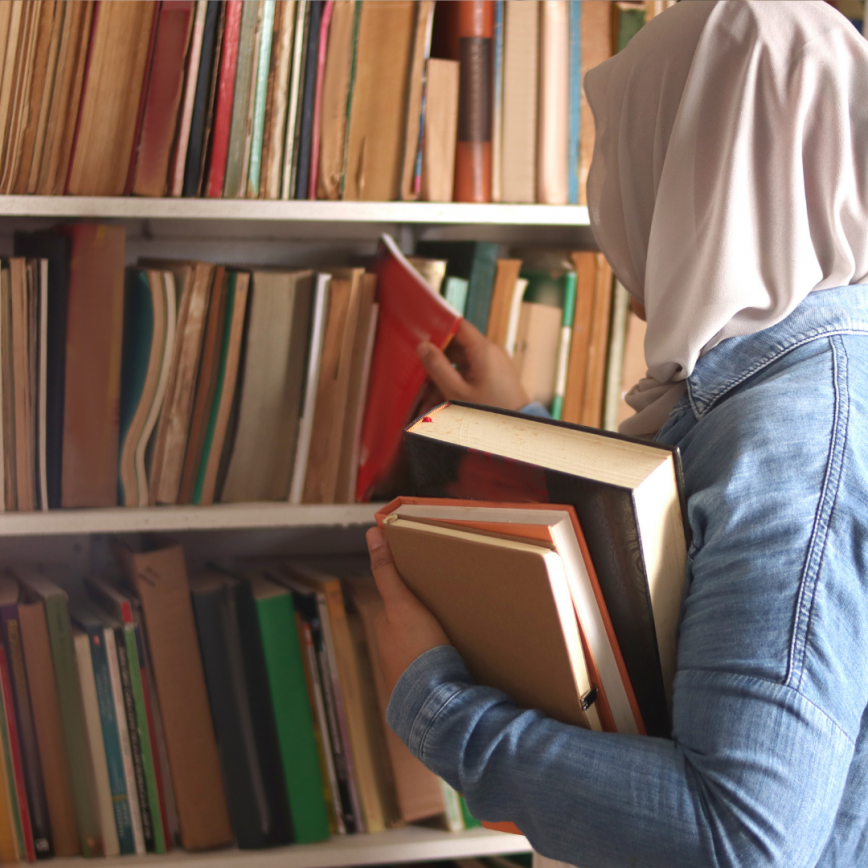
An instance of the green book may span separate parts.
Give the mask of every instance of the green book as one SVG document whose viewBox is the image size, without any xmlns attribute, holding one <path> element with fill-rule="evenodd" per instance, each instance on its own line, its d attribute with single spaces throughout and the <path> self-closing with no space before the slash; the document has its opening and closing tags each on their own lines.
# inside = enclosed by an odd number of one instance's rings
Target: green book
<svg viewBox="0 0 868 868">
<path fill-rule="evenodd" d="M 13 828 L 22 861 L 25 857 L 26 851 L 18 795 L 13 768 L 13 760 L 7 719 L 8 715 L 15 713 L 13 708 L 8 708 L 3 690 L 0 690 L 0 732 L 7 776 L 7 788 L 10 801 L 10 810 Z M 0 644 L 0 657 L 2 664 L 8 666 L 5 647 Z"/>
<path fill-rule="evenodd" d="M 465 799 L 463 795 L 459 795 L 459 799 L 463 821 L 466 829 L 481 827 L 481 822 L 473 816 L 470 812 Z"/>
<path fill-rule="evenodd" d="M 258 198 L 261 172 L 261 164 L 266 108 L 275 8 L 275 0 L 262 0 L 261 34 L 256 71 L 256 83 L 254 105 L 253 124 L 249 162 L 248 190 L 251 196 Z"/>
<path fill-rule="evenodd" d="M 562 419 L 563 404 L 565 395 L 567 375 L 569 366 L 569 357 L 576 300 L 577 286 L 577 274 L 573 271 L 567 271 L 562 278 L 563 290 L 562 321 L 558 350 L 558 360 L 555 391 L 552 409 L 552 418 L 558 420 Z"/>
<path fill-rule="evenodd" d="M 468 288 L 468 281 L 461 278 L 452 276 L 445 279 L 442 293 L 447 303 L 458 313 L 462 316 L 464 316 L 467 304 Z"/>
<path fill-rule="evenodd" d="M 637 7 L 632 9 L 619 8 L 618 15 L 617 51 L 621 51 L 645 24 L 645 9 Z"/>
<path fill-rule="evenodd" d="M 97 695 L 98 708 L 116 828 L 121 854 L 135 854 L 135 846 L 129 800 L 127 791 L 118 725 L 114 704 L 104 632 L 105 628 L 100 617 L 86 602 L 74 598 L 69 604 L 71 618 L 87 635 Z"/>
<path fill-rule="evenodd" d="M 468 280 L 468 291 L 464 317 L 485 335 L 487 331 L 491 299 L 494 285 L 497 257 L 498 245 L 490 242 L 458 241 L 422 241 L 417 244 L 416 255 L 447 260 L 447 278 L 453 276 Z"/>
<path fill-rule="evenodd" d="M 102 855 L 102 847 L 96 793 L 83 705 L 79 684 L 78 667 L 74 645 L 66 592 L 46 577 L 34 570 L 19 570 L 18 576 L 24 586 L 44 602 L 49 641 L 55 674 L 66 751 L 69 763 L 74 805 L 82 855 L 89 857 Z"/>
<path fill-rule="evenodd" d="M 308 843 L 326 839 L 329 835 L 328 815 L 311 710 L 308 695 L 292 596 L 291 592 L 252 570 L 240 576 L 251 586 L 265 659 L 265 663 L 291 815 L 295 843 Z"/>
</svg>

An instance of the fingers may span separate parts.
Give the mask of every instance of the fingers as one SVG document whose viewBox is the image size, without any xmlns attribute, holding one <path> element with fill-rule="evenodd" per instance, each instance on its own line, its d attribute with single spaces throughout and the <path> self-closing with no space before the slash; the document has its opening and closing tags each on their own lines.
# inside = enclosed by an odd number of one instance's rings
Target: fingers
<svg viewBox="0 0 868 868">
<path fill-rule="evenodd" d="M 466 382 L 442 351 L 432 344 L 426 342 L 419 345 L 418 352 L 421 361 L 428 375 L 446 399 L 461 399 L 466 393 Z"/>
<path fill-rule="evenodd" d="M 377 586 L 385 604 L 387 615 L 390 609 L 403 604 L 418 604 L 417 598 L 407 587 L 399 575 L 389 546 L 380 528 L 375 527 L 368 530 L 366 536 L 371 562 L 371 566 Z"/>
<path fill-rule="evenodd" d="M 484 344 L 488 339 L 471 323 L 467 319 L 462 319 L 454 336 L 453 341 L 463 347 L 465 350 L 472 351 L 474 347 Z"/>
</svg>

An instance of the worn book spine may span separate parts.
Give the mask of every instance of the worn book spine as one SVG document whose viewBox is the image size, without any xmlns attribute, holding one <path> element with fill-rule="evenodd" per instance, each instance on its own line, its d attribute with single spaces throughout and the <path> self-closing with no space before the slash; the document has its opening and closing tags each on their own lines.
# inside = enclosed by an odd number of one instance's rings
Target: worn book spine
<svg viewBox="0 0 868 868">
<path fill-rule="evenodd" d="M 275 15 L 275 0 L 263 0 L 260 41 L 256 69 L 256 80 L 255 84 L 253 124 L 250 149 L 248 183 L 248 197 L 259 198 L 265 126 L 266 105 Z"/>
<path fill-rule="evenodd" d="M 13 837 L 14 861 L 24 859 L 35 862 L 35 857 L 27 812 L 26 798 L 23 792 L 23 780 L 20 774 L 20 758 L 14 730 L 15 725 L 14 708 L 9 681 L 8 663 L 5 648 L 0 644 L 0 735 L 5 763 L 5 779 L 4 783 L 10 812 Z M 28 844 L 25 834 L 31 838 Z"/>
<path fill-rule="evenodd" d="M 300 121 L 297 148 L 297 158 L 293 199 L 308 199 L 308 188 L 311 162 L 314 110 L 317 90 L 319 50 L 320 46 L 322 19 L 325 3 L 321 0 L 311 0 L 305 57 L 303 87 L 300 109 Z"/>
</svg>

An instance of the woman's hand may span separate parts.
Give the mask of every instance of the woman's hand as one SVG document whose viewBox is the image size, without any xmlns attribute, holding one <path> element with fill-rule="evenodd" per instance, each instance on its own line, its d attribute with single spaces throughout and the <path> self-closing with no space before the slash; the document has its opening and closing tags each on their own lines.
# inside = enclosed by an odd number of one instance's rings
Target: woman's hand
<svg viewBox="0 0 868 868">
<path fill-rule="evenodd" d="M 456 400 L 487 405 L 509 410 L 518 410 L 530 403 L 529 397 L 521 383 L 512 360 L 505 350 L 490 341 L 466 320 L 462 320 L 457 332 L 445 354 L 433 344 L 425 342 L 420 344 L 417 351 L 429 376 L 446 400 Z"/>
<path fill-rule="evenodd" d="M 387 688 L 390 696 L 401 675 L 414 660 L 429 649 L 451 643 L 437 620 L 407 587 L 397 572 L 389 546 L 380 528 L 372 528 L 366 533 L 371 560 L 371 565 L 377 586 L 385 604 L 385 610 L 377 616 L 375 627 L 379 657 Z"/>
</svg>

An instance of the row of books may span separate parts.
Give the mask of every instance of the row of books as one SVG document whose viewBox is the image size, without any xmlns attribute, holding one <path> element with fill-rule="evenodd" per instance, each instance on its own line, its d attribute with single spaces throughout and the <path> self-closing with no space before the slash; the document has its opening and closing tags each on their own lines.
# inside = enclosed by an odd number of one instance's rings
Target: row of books
<svg viewBox="0 0 868 868">
<path fill-rule="evenodd" d="M 12 2 L 0 5 L 0 192 L 89 195 L 200 196 L 224 198 L 474 201 L 577 203 L 593 149 L 593 119 L 581 93 L 581 73 L 603 60 L 667 2 L 609 4 L 606 0 L 476 0 L 460 3 L 360 0 L 211 0 Z M 616 12 L 625 7 L 622 26 Z"/>
<path fill-rule="evenodd" d="M 613 305 L 611 270 L 600 253 L 518 251 L 525 259 L 499 257 L 499 245 L 483 242 L 418 242 L 416 255 L 406 258 L 387 236 L 370 268 L 242 269 L 200 262 L 150 260 L 126 269 L 124 227 L 79 223 L 41 232 L 15 234 L 15 256 L 0 261 L 0 486 L 5 510 L 275 501 L 298 503 L 349 503 L 397 493 L 401 429 L 417 412 L 426 377 L 414 347 L 425 338 L 444 346 L 464 316 L 511 353 L 531 397 L 550 406 L 556 418 L 597 426 L 619 399 L 626 307 Z M 607 382 L 617 385 L 604 403 Z"/>
<path fill-rule="evenodd" d="M 333 834 L 381 831 L 419 819 L 434 819 L 453 832 L 478 825 L 457 793 L 417 762 L 384 723 L 388 696 L 370 645 L 374 620 L 382 605 L 364 561 L 246 563 L 195 570 L 188 578 L 182 549 L 176 545 L 143 550 L 115 542 L 125 581 L 114 583 L 91 577 L 60 580 L 50 569 L 9 564 L 0 581 L 0 741 L 0 859 L 4 863 L 52 856 L 164 853 L 176 846 L 199 850 L 233 843 L 242 849 L 321 841 Z"/>
</svg>

